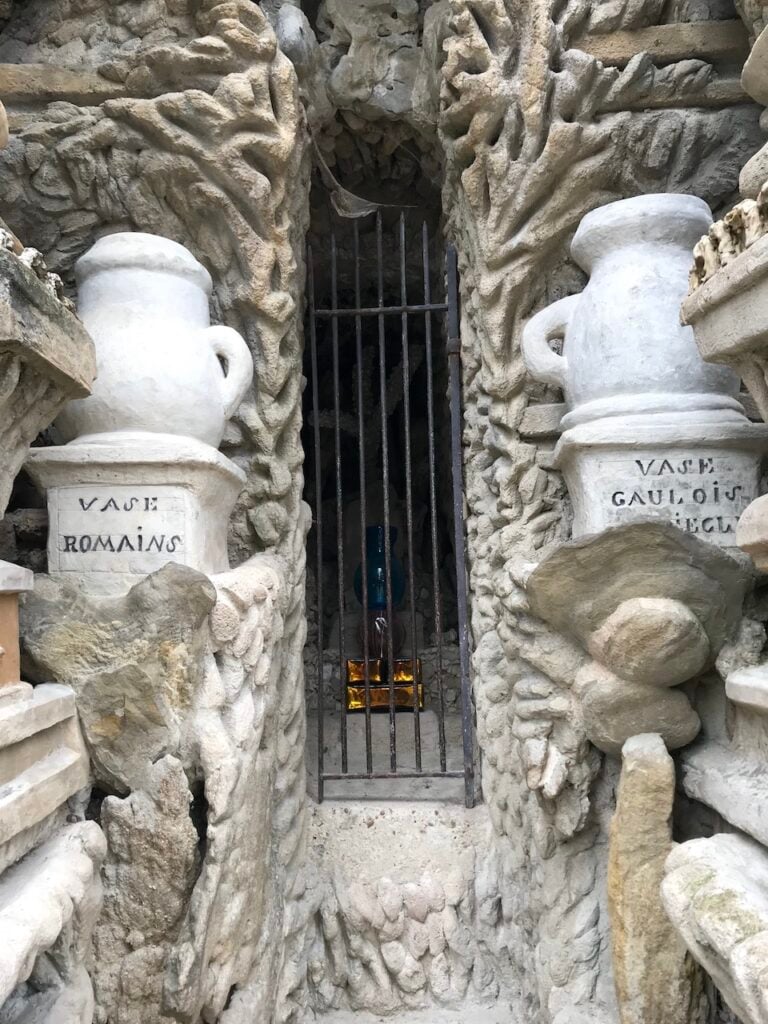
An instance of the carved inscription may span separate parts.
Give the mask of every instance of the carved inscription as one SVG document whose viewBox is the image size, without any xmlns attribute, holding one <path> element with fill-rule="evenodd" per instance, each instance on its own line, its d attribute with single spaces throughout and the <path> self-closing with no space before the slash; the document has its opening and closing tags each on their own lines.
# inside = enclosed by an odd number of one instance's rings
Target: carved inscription
<svg viewBox="0 0 768 1024">
<path fill-rule="evenodd" d="M 632 520 L 651 516 L 665 519 L 687 532 L 726 546 L 735 544 L 735 532 L 739 517 L 756 493 L 756 458 L 748 454 L 727 452 L 709 454 L 637 455 L 600 459 L 600 471 L 604 525 L 616 525 Z"/>
<path fill-rule="evenodd" d="M 51 553 L 57 571 L 147 573 L 155 571 L 170 561 L 185 562 L 188 522 L 188 500 L 184 489 L 170 486 L 92 485 L 59 488 L 53 499 L 51 527 L 56 529 L 56 547 Z"/>
</svg>

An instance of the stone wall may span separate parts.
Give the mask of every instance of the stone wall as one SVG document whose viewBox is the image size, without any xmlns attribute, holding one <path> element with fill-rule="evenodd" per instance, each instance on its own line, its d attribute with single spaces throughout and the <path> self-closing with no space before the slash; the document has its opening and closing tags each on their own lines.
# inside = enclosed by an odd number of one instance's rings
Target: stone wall
<svg viewBox="0 0 768 1024">
<path fill-rule="evenodd" d="M 451 5 L 453 34 L 445 44 L 440 131 L 448 162 L 443 203 L 459 246 L 463 299 L 462 333 L 466 418 L 468 521 L 478 733 L 484 752 L 483 789 L 496 830 L 505 885 L 520 889 L 519 941 L 509 953 L 516 985 L 533 1021 L 615 1020 L 616 1011 L 608 961 L 608 922 L 602 898 L 606 846 L 605 823 L 611 807 L 614 766 L 600 758 L 581 733 L 571 686 L 584 654 L 531 614 L 522 584 L 526 560 L 535 561 L 568 532 L 568 510 L 559 476 L 550 469 L 550 444 L 524 436 L 525 416 L 530 403 L 558 397 L 529 388 L 518 346 L 521 324 L 539 306 L 581 288 L 583 278 L 565 258 L 564 245 L 584 214 L 600 204 L 642 191 L 694 192 L 717 208 L 736 188 L 739 161 L 759 140 L 754 109 L 745 101 L 704 103 L 704 97 L 721 76 L 708 60 L 658 64 L 646 53 L 602 67 L 588 54 L 596 38 L 619 29 L 630 33 L 657 16 L 644 6 L 600 4 L 578 8 L 537 2 L 520 9 L 496 1 L 472 5 L 454 1 Z"/>
<path fill-rule="evenodd" d="M 245 0 L 51 4 L 44 0 L 5 8 L 0 44 L 0 90 L 8 107 L 12 138 L 2 157 L 2 213 L 16 233 L 37 246 L 71 288 L 73 263 L 104 231 L 144 230 L 176 239 L 200 257 L 214 278 L 213 317 L 240 330 L 252 349 L 256 369 L 254 389 L 229 428 L 224 447 L 249 477 L 231 526 L 231 555 L 234 564 L 263 549 L 274 561 L 246 569 L 216 592 L 203 580 L 162 574 L 137 590 L 111 626 L 85 595 L 77 605 L 90 637 L 73 666 L 54 638 L 82 629 L 68 619 L 55 586 L 27 610 L 29 656 L 40 672 L 64 671 L 76 687 L 104 802 L 100 814 L 110 842 L 105 873 L 108 908 L 97 929 L 97 1020 L 119 1011 L 122 1019 L 243 1017 L 290 1017 L 305 985 L 302 969 L 282 966 L 301 961 L 304 840 L 303 703 L 301 656 L 304 641 L 303 578 L 306 515 L 301 504 L 299 309 L 308 188 L 306 136 L 296 77 L 260 7 Z M 205 624 L 214 600 L 225 639 Z M 146 886 L 165 894 L 156 906 L 146 906 Z M 109 647 L 111 671 L 103 674 L 102 639 Z M 137 703 L 119 701 L 114 688 L 131 691 Z M 164 599 L 180 614 L 179 623 L 169 623 Z M 156 645 L 139 641 L 140 623 Z M 167 687 L 154 703 L 155 687 Z"/>
<path fill-rule="evenodd" d="M 714 20 L 697 37 L 685 23 L 704 14 L 696 5 L 492 0 L 347 4 L 324 0 L 313 25 L 295 4 L 177 0 L 32 2 L 10 8 L 0 39 L 0 91 L 8 103 L 12 140 L 0 159 L 4 188 L 0 212 L 71 285 L 71 264 L 104 230 L 135 229 L 165 234 L 189 247 L 214 276 L 214 316 L 243 332 L 255 356 L 255 386 L 228 430 L 224 447 L 249 477 L 230 530 L 233 562 L 249 561 L 214 581 L 178 567 L 166 567 L 111 604 L 43 580 L 25 612 L 26 653 L 37 674 L 65 678 L 74 685 L 103 803 L 96 809 L 107 835 L 106 908 L 95 931 L 97 1020 L 296 1021 L 336 1006 L 375 1010 L 499 1000 L 527 1021 L 558 1024 L 615 1020 L 605 904 L 606 846 L 618 765 L 589 746 L 571 690 L 585 654 L 531 613 L 523 587 L 526 567 L 567 535 L 569 508 L 562 481 L 551 465 L 553 431 L 531 430 L 531 410 L 558 402 L 558 393 L 527 381 L 519 352 L 520 326 L 535 309 L 582 288 L 584 277 L 566 257 L 567 244 L 583 214 L 612 199 L 654 190 L 696 193 L 716 207 L 730 200 L 744 159 L 759 146 L 758 111 L 737 85 L 733 49 Z M 425 810 L 395 809 L 336 832 L 338 808 L 313 808 L 308 831 L 304 771 L 304 540 L 309 518 L 302 501 L 300 306 L 309 188 L 308 123 L 327 168 L 339 178 L 333 201 L 354 212 L 357 193 L 374 202 L 401 199 L 421 177 L 442 182 L 446 234 L 458 246 L 462 276 L 466 478 L 475 692 L 485 805 L 471 814 L 440 808 L 431 838 Z M 415 862 L 395 873 L 386 862 L 407 836 Z M 422 860 L 439 850 L 439 869 L 430 873 Z M 641 33 L 664 19 L 655 43 Z M 457 845 L 465 851 L 458 866 L 446 863 Z"/>
<path fill-rule="evenodd" d="M 251 1019 L 254 1012 L 273 1015 L 284 946 L 275 937 L 291 940 L 291 920 L 282 894 L 302 842 L 301 803 L 295 801 L 286 813 L 297 768 L 283 747 L 301 746 L 299 737 L 286 735 L 292 715 L 290 692 L 286 693 L 280 652 L 291 612 L 291 591 L 282 559 L 261 555 L 211 581 L 193 570 L 171 565 L 137 584 L 124 598 L 93 599 L 44 577 L 24 610 L 25 649 L 36 674 L 68 677 L 77 693 L 80 715 L 93 766 L 99 817 L 108 842 L 104 871 L 105 907 L 94 932 L 94 978 L 97 1002 L 96 1020 Z M 291 896 L 301 895 L 293 874 Z"/>
</svg>

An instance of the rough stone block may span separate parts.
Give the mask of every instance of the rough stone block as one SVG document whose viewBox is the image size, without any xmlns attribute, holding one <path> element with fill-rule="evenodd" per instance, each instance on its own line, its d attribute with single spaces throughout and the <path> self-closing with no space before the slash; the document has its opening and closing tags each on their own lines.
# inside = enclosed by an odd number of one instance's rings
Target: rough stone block
<svg viewBox="0 0 768 1024">
<path fill-rule="evenodd" d="M 746 758 L 737 751 L 708 740 L 697 744 L 681 755 L 682 783 L 685 793 L 690 797 L 712 808 L 727 821 L 768 846 L 768 770 L 764 762 Z"/>
<path fill-rule="evenodd" d="M 660 735 L 646 734 L 633 736 L 624 744 L 622 770 L 615 813 L 611 824 L 608 871 L 608 891 L 615 980 L 621 1024 L 697 1024 L 704 1008 L 702 975 L 693 966 L 667 917 L 661 902 L 660 886 L 664 873 L 664 863 L 672 846 L 671 818 L 675 784 L 674 764 Z"/>
<path fill-rule="evenodd" d="M 66 828 L 2 875 L 0 879 L 0 935 L 4 936 L 0 948 L 0 1006 L 32 973 L 38 956 L 53 946 L 65 928 L 72 925 L 76 934 L 88 938 L 98 913 L 101 893 L 98 870 L 106 851 L 105 836 L 94 822 L 82 822 Z"/>
</svg>

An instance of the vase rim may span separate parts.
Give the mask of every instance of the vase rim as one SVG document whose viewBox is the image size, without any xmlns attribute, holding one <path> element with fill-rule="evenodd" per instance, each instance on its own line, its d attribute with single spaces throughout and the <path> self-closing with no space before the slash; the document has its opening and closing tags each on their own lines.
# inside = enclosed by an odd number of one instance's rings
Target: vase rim
<svg viewBox="0 0 768 1024">
<path fill-rule="evenodd" d="M 662 243 L 690 249 L 709 228 L 712 222 L 712 213 L 706 202 L 698 197 L 679 193 L 653 193 L 615 201 L 596 208 L 582 218 L 571 244 L 571 257 L 587 272 L 601 254 L 635 243 Z"/>
<path fill-rule="evenodd" d="M 149 232 L 113 232 L 101 237 L 94 244 L 75 264 L 76 283 L 81 286 L 86 279 L 100 272 L 122 269 L 137 269 L 174 275 L 190 282 L 203 290 L 208 297 L 212 291 L 212 280 L 210 274 L 186 247 L 168 238 Z"/>
</svg>

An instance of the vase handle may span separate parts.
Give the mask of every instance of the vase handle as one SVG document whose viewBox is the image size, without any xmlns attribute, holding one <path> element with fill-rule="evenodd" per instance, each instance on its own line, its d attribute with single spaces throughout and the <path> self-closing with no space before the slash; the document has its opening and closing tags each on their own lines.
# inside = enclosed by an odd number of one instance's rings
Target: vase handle
<svg viewBox="0 0 768 1024">
<path fill-rule="evenodd" d="M 241 335 L 232 328 L 222 325 L 217 325 L 204 329 L 214 354 L 225 364 L 222 368 L 223 375 L 220 382 L 220 390 L 223 402 L 225 418 L 229 419 L 238 407 L 251 383 L 254 371 L 251 353 Z"/>
<path fill-rule="evenodd" d="M 555 338 L 564 336 L 580 295 L 572 295 L 557 301 L 534 315 L 527 323 L 522 334 L 522 354 L 527 368 L 534 379 L 561 387 L 565 387 L 568 365 L 566 357 L 558 354 L 551 349 L 549 342 Z"/>
</svg>

